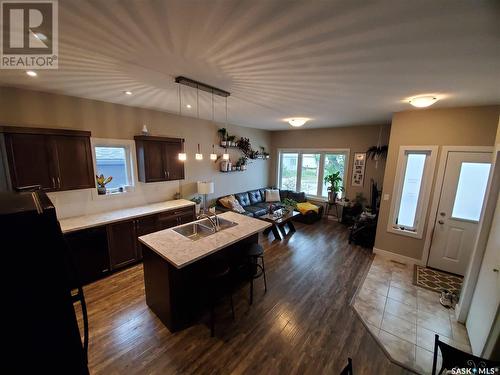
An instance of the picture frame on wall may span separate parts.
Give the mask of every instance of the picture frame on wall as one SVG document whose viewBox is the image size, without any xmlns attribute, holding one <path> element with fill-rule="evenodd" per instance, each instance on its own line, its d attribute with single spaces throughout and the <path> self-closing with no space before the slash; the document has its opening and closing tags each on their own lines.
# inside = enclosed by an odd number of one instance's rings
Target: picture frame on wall
<svg viewBox="0 0 500 375">
<path fill-rule="evenodd" d="M 364 182 L 365 175 L 366 159 L 366 153 L 362 152 L 355 152 L 354 155 L 353 168 L 352 173 L 351 186 L 355 187 L 359 187 L 363 186 Z"/>
</svg>

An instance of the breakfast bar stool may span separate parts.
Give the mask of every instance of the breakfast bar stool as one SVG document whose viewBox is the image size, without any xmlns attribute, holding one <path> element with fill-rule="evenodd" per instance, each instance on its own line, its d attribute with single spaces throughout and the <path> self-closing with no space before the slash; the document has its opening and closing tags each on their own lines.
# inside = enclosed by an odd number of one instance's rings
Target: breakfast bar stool
<svg viewBox="0 0 500 375">
<path fill-rule="evenodd" d="M 215 333 L 215 306 L 218 300 L 224 295 L 228 295 L 230 303 L 233 321 L 235 316 L 232 293 L 232 285 L 230 275 L 230 268 L 228 264 L 220 260 L 210 265 L 207 277 L 210 302 L 210 319 L 211 337 L 213 337 Z"/>
<path fill-rule="evenodd" d="M 247 250 L 246 255 L 248 258 L 250 269 L 250 276 L 249 274 L 250 282 L 250 304 L 254 303 L 253 302 L 253 288 L 254 290 L 253 281 L 263 275 L 264 280 L 265 292 L 267 292 L 267 283 L 265 270 L 264 255 L 264 250 L 262 246 L 256 243 L 251 245 L 249 249 Z M 258 263 L 260 258 L 261 264 Z"/>
</svg>

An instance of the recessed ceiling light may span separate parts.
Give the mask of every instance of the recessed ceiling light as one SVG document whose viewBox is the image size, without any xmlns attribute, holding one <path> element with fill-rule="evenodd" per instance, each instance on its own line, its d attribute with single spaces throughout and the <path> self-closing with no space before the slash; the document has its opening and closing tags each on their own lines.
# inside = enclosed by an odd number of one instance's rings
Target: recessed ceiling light
<svg viewBox="0 0 500 375">
<path fill-rule="evenodd" d="M 38 74 L 34 71 L 30 70 L 25 72 L 27 73 L 26 74 L 31 77 L 36 77 L 37 75 Z"/>
<path fill-rule="evenodd" d="M 292 118 L 284 120 L 287 121 L 291 126 L 295 127 L 299 127 L 303 126 L 306 122 L 310 120 L 309 118 L 304 118 L 299 117 L 295 118 Z"/>
<path fill-rule="evenodd" d="M 124 91 L 124 94 L 128 95 L 132 95 L 132 92 L 130 91 Z"/>
<path fill-rule="evenodd" d="M 188 105 L 187 103 L 186 108 L 191 109 L 192 107 L 189 103 Z"/>
<path fill-rule="evenodd" d="M 46 41 L 48 39 L 46 35 L 42 33 L 39 32 L 34 34 L 36 38 L 42 41 Z"/>
<path fill-rule="evenodd" d="M 422 108 L 431 106 L 433 104 L 439 100 L 436 96 L 418 96 L 410 99 L 409 98 L 409 103 L 413 106 L 418 108 Z"/>
</svg>

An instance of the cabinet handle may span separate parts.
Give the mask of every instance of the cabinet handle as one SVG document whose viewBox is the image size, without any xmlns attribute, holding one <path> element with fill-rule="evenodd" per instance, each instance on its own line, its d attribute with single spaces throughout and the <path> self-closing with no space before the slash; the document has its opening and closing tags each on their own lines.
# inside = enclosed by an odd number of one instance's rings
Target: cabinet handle
<svg viewBox="0 0 500 375">
<path fill-rule="evenodd" d="M 61 187 L 61 180 L 59 176 L 57 178 L 59 190 Z"/>
<path fill-rule="evenodd" d="M 167 171 L 167 178 L 169 178 L 169 171 Z"/>
<path fill-rule="evenodd" d="M 167 173 L 164 169 L 164 177 L 167 178 Z"/>
<path fill-rule="evenodd" d="M 54 190 L 56 187 L 55 179 L 53 176 L 52 178 L 52 183 Z"/>
</svg>

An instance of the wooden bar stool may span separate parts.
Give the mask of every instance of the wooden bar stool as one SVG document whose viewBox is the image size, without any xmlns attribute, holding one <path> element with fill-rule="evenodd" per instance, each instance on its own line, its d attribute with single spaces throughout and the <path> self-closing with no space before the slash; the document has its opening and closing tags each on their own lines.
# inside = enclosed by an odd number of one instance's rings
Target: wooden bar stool
<svg viewBox="0 0 500 375">
<path fill-rule="evenodd" d="M 246 253 L 248 260 L 248 265 L 250 270 L 249 274 L 250 284 L 250 304 L 254 303 L 253 302 L 253 298 L 254 280 L 262 276 L 263 276 L 264 280 L 265 292 L 267 292 L 267 283 L 265 270 L 264 255 L 264 250 L 262 246 L 258 244 L 252 244 Z M 260 264 L 258 263 L 260 259 Z"/>
</svg>

